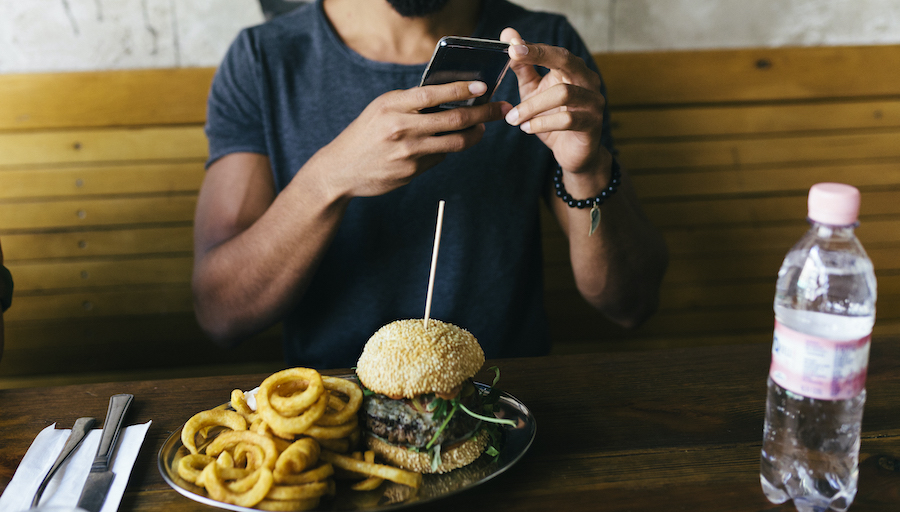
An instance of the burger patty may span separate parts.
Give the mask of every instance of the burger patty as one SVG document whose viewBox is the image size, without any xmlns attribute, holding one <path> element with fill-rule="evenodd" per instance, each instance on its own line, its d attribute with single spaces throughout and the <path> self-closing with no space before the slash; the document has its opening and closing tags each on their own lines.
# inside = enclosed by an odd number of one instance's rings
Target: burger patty
<svg viewBox="0 0 900 512">
<path fill-rule="evenodd" d="M 445 418 L 435 419 L 433 413 L 424 410 L 433 397 L 423 400 L 419 399 L 421 411 L 415 405 L 413 400 L 405 399 L 396 400 L 383 395 L 375 394 L 365 398 L 361 410 L 365 416 L 365 425 L 367 430 L 390 443 L 424 449 L 439 430 Z M 470 437 L 480 424 L 479 420 L 458 409 L 444 429 L 438 436 L 433 445 L 448 445 Z M 469 408 L 479 411 L 479 393 L 474 393 L 461 401 Z"/>
</svg>

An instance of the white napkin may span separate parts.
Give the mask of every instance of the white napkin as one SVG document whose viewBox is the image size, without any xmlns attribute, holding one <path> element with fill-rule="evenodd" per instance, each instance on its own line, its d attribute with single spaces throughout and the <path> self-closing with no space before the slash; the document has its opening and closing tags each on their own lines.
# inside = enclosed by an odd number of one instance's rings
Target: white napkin
<svg viewBox="0 0 900 512">
<path fill-rule="evenodd" d="M 38 434 L 19 465 L 15 474 L 0 498 L 0 511 L 13 512 L 27 510 L 40 483 L 60 453 L 71 431 L 67 429 L 55 429 L 55 424 L 45 428 Z M 101 429 L 93 429 L 78 448 L 60 468 L 50 482 L 43 493 L 40 506 L 76 507 L 100 441 Z M 151 422 L 122 428 L 111 467 L 115 475 L 101 512 L 115 512 L 118 508 L 137 456 Z"/>
</svg>

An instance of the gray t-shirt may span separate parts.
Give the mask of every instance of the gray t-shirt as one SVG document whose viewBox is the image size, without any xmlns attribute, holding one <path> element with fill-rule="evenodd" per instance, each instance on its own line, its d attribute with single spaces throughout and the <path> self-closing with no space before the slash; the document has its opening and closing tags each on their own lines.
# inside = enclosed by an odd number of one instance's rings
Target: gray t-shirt
<svg viewBox="0 0 900 512">
<path fill-rule="evenodd" d="M 381 326 L 399 318 L 423 318 L 439 200 L 446 200 L 431 316 L 466 328 L 478 338 L 488 358 L 532 356 L 548 353 L 550 344 L 544 308 L 539 202 L 548 189 L 553 160 L 551 152 L 537 139 L 501 122 L 490 123 L 481 142 L 465 152 L 453 154 L 406 185 L 383 196 L 353 199 L 335 237 L 302 300 L 284 320 L 284 351 L 286 363 L 321 368 L 354 366 L 365 342 Z M 209 99 L 207 131 L 211 162 L 231 152 L 252 152 L 268 155 L 272 164 L 276 188 L 279 193 L 314 153 L 335 138 L 372 100 L 387 91 L 414 87 L 419 84 L 425 65 L 402 65 L 367 60 L 344 45 L 330 27 L 319 0 L 242 32 L 233 43 L 215 77 Z M 594 65 L 580 38 L 562 16 L 527 11 L 503 0 L 487 0 L 474 37 L 497 39 L 503 27 L 514 26 L 526 40 L 564 46 Z M 516 76 L 510 71 L 493 98 L 518 103 Z"/>
</svg>

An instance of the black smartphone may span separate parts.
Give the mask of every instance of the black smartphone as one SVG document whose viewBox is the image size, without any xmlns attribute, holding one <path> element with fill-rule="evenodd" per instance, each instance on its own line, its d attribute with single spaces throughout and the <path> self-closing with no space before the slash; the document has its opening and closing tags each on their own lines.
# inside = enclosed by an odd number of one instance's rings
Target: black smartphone
<svg viewBox="0 0 900 512">
<path fill-rule="evenodd" d="M 483 81 L 487 86 L 487 91 L 481 96 L 466 101 L 452 102 L 422 110 L 422 112 L 433 112 L 465 106 L 477 105 L 487 103 L 500 83 L 509 67 L 510 61 L 508 51 L 509 43 L 499 41 L 465 37 L 447 36 L 440 39 L 419 85 L 435 85 L 461 81 Z"/>
</svg>

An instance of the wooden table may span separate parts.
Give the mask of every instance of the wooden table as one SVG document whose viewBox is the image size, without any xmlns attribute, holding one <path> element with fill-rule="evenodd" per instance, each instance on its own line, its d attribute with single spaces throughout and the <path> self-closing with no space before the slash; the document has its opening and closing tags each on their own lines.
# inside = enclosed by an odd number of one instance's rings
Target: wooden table
<svg viewBox="0 0 900 512">
<path fill-rule="evenodd" d="M 428 505 L 427 510 L 614 511 L 671 510 L 792 511 L 792 505 L 773 506 L 766 501 L 759 487 L 758 472 L 769 354 L 768 345 L 742 345 L 671 350 L 491 361 L 502 368 L 500 387 L 522 400 L 536 417 L 537 437 L 529 452 L 513 468 L 482 486 Z M 127 423 L 153 421 L 121 505 L 120 511 L 197 511 L 213 509 L 184 498 L 166 485 L 156 467 L 157 454 L 166 437 L 195 412 L 226 402 L 233 388 L 249 389 L 258 385 L 266 375 L 240 376 L 98 384 L 0 391 L 0 490 L 4 489 L 35 435 L 53 421 L 68 429 L 77 417 L 88 414 L 103 419 L 110 394 L 125 392 L 136 395 Z M 873 341 L 868 381 L 868 398 L 863 425 L 859 491 L 851 512 L 900 510 L 900 339 L 889 338 Z"/>
</svg>

